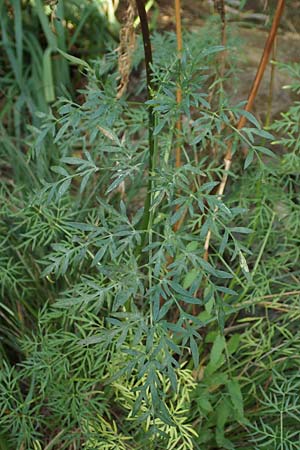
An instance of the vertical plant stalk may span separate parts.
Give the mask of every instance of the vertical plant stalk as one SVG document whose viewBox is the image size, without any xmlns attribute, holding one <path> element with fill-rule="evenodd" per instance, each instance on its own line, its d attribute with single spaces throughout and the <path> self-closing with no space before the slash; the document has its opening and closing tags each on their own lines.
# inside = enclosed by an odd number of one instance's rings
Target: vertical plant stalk
<svg viewBox="0 0 300 450">
<path fill-rule="evenodd" d="M 177 53 L 179 61 L 179 71 L 181 71 L 181 60 L 183 45 L 182 35 L 181 14 L 181 0 L 175 0 L 175 13 L 176 27 L 177 49 Z M 179 111 L 179 116 L 176 125 L 176 156 L 175 165 L 178 169 L 181 165 L 181 146 L 180 141 L 182 126 L 182 117 Z M 181 78 L 179 74 L 179 83 L 176 90 L 176 102 L 179 110 L 182 100 L 182 91 L 180 83 Z M 180 218 L 173 226 L 174 231 L 177 232 L 182 224 Z"/>
<path fill-rule="evenodd" d="M 264 49 L 253 84 L 251 88 L 247 103 L 244 109 L 250 113 L 255 99 L 262 79 L 271 53 L 274 41 L 276 37 L 280 21 L 285 5 L 285 0 L 278 0 L 273 22 Z M 231 139 L 229 143 L 224 160 L 224 173 L 217 192 L 218 197 L 221 198 L 224 193 L 228 177 L 228 172 L 230 169 L 232 162 L 232 147 L 233 143 Z M 211 230 L 209 230 L 206 236 L 204 247 L 204 258 L 207 262 L 209 254 L 209 248 L 211 236 Z M 244 126 L 246 122 L 246 116 L 241 116 L 237 125 L 237 131 L 241 130 Z M 217 212 L 218 208 L 214 211 Z"/>
<path fill-rule="evenodd" d="M 152 190 L 153 174 L 155 154 L 155 140 L 153 132 L 154 132 L 155 119 L 154 115 L 153 106 L 149 104 L 148 111 L 148 129 L 149 151 L 149 169 L 147 193 L 144 205 L 144 212 L 140 227 L 144 232 L 141 246 L 143 246 L 145 239 L 145 234 L 149 227 Z M 148 99 L 151 99 L 153 94 L 153 89 L 152 74 L 153 76 L 152 65 L 153 61 L 148 20 L 144 0 L 136 0 L 136 4 L 141 26 L 144 50 L 146 73 Z"/>
</svg>

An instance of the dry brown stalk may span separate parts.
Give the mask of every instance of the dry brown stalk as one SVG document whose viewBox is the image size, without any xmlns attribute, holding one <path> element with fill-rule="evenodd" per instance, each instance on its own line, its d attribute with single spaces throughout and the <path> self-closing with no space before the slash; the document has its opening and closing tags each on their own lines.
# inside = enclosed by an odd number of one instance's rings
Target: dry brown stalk
<svg viewBox="0 0 300 450">
<path fill-rule="evenodd" d="M 279 25 L 280 19 L 282 15 L 285 4 L 285 0 L 278 0 L 276 10 L 271 29 L 268 36 L 264 49 L 253 84 L 251 88 L 247 103 L 244 109 L 250 113 L 255 99 L 262 79 L 270 56 L 274 41 L 276 37 Z M 221 198 L 225 189 L 228 177 L 228 172 L 230 169 L 232 162 L 232 148 L 233 142 L 230 140 L 224 160 L 224 173 L 217 192 L 218 197 Z M 209 230 L 206 237 L 204 247 L 204 260 L 208 260 L 210 240 L 211 238 L 211 230 Z M 244 126 L 246 122 L 246 116 L 241 116 L 237 125 L 237 130 L 241 130 Z M 218 208 L 214 211 L 217 212 Z"/>
</svg>

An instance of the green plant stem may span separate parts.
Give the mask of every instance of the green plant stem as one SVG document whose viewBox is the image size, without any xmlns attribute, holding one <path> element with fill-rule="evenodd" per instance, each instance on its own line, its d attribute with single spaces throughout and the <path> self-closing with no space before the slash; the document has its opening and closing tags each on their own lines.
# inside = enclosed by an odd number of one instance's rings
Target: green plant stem
<svg viewBox="0 0 300 450">
<path fill-rule="evenodd" d="M 153 176 L 155 153 L 155 140 L 153 132 L 154 132 L 155 118 L 152 104 L 148 106 L 148 128 L 149 150 L 149 169 L 147 193 L 144 205 L 144 213 L 139 228 L 144 231 L 141 244 L 139 249 L 139 253 L 144 245 L 146 237 L 146 233 L 149 228 L 151 202 L 153 183 Z M 144 0 L 136 0 L 136 3 L 141 25 L 142 34 L 144 49 L 146 72 L 147 83 L 148 99 L 151 99 L 153 95 L 153 89 L 152 74 L 153 76 L 152 65 L 153 61 L 148 20 L 144 2 Z"/>
</svg>

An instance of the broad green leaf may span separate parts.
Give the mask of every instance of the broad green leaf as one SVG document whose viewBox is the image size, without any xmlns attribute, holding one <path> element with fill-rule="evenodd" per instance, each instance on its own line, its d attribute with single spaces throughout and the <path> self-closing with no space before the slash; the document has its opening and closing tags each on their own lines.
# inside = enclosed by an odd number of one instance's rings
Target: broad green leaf
<svg viewBox="0 0 300 450">
<path fill-rule="evenodd" d="M 199 274 L 199 270 L 194 268 L 186 274 L 183 283 L 183 287 L 184 289 L 188 289 L 192 284 L 195 280 Z"/>
<path fill-rule="evenodd" d="M 255 146 L 255 150 L 266 155 L 274 158 L 275 157 L 276 157 L 275 153 L 273 152 L 269 149 L 265 147 L 261 146 Z"/>
<path fill-rule="evenodd" d="M 233 407 L 237 414 L 237 419 L 239 420 L 243 419 L 244 415 L 244 412 L 243 399 L 239 383 L 236 379 L 233 379 L 228 381 L 227 386 L 230 396 Z"/>
<path fill-rule="evenodd" d="M 69 122 L 67 122 L 63 124 L 58 131 L 55 137 L 54 142 L 55 143 L 57 143 L 63 136 L 66 131 L 69 127 Z"/>
<path fill-rule="evenodd" d="M 199 351 L 198 346 L 194 338 L 191 335 L 190 340 L 190 347 L 194 364 L 194 366 L 196 369 L 199 365 Z"/>
<path fill-rule="evenodd" d="M 81 165 L 85 163 L 86 161 L 80 158 L 74 157 L 65 157 L 61 158 L 61 161 L 67 164 L 74 165 Z"/>
<path fill-rule="evenodd" d="M 211 370 L 213 371 L 217 369 L 223 352 L 225 348 L 225 340 L 224 336 L 220 335 L 217 335 L 212 347 L 210 354 L 210 360 L 209 365 Z"/>
<path fill-rule="evenodd" d="M 193 252 L 197 250 L 198 246 L 198 242 L 196 241 L 191 241 L 193 242 L 189 242 L 186 247 L 186 250 L 189 252 Z"/>
<path fill-rule="evenodd" d="M 247 154 L 244 164 L 244 169 L 247 169 L 253 161 L 254 156 L 254 152 L 252 148 L 250 150 L 249 148 Z"/>
<path fill-rule="evenodd" d="M 216 440 L 219 447 L 223 449 L 229 450 L 233 450 L 234 448 L 233 444 L 227 439 L 226 439 L 224 434 L 225 430 L 225 425 L 231 413 L 231 407 L 229 403 L 226 399 L 223 399 L 216 410 L 217 414 Z"/>
<path fill-rule="evenodd" d="M 222 240 L 220 244 L 219 251 L 220 254 L 223 255 L 225 249 L 228 241 L 229 235 L 228 230 L 225 230 L 224 233 Z"/>
<path fill-rule="evenodd" d="M 220 286 L 215 286 L 215 290 L 229 295 L 235 295 L 233 296 L 237 295 L 237 292 L 233 290 L 226 287 Z"/>
<path fill-rule="evenodd" d="M 266 139 L 273 140 L 274 138 L 274 136 L 265 130 L 259 129 L 252 129 L 252 132 L 257 135 Z"/>
<path fill-rule="evenodd" d="M 52 171 L 65 177 L 68 177 L 69 176 L 69 172 L 68 174 L 67 170 L 60 166 L 52 166 L 51 169 Z"/>
<path fill-rule="evenodd" d="M 68 226 L 69 226 L 72 228 L 74 228 L 81 231 L 97 231 L 99 228 L 96 226 L 88 223 L 74 222 L 68 222 Z"/>
<path fill-rule="evenodd" d="M 235 232 L 243 234 L 248 234 L 253 233 L 253 230 L 245 227 L 232 227 L 230 230 L 233 232 Z"/>
<path fill-rule="evenodd" d="M 198 406 L 203 413 L 206 414 L 211 413 L 213 410 L 212 404 L 210 403 L 208 394 L 204 392 L 201 392 L 199 396 L 198 398 L 197 396 L 197 402 Z"/>
<path fill-rule="evenodd" d="M 94 258 L 92 263 L 92 267 L 96 266 L 101 260 L 105 254 L 108 247 L 103 245 L 97 252 Z"/>
<path fill-rule="evenodd" d="M 121 175 L 117 175 L 116 179 L 111 183 L 106 192 L 107 194 L 111 192 L 115 189 L 123 182 L 126 177 L 126 174 L 119 174 Z"/>
<path fill-rule="evenodd" d="M 84 191 L 89 180 L 91 175 L 91 172 L 89 172 L 85 174 L 82 178 L 82 180 L 80 186 L 80 193 L 82 193 Z"/>
<path fill-rule="evenodd" d="M 221 386 L 225 386 L 228 380 L 228 376 L 224 371 L 222 372 L 217 372 L 210 374 L 212 373 L 207 374 L 205 370 L 205 380 L 207 387 L 208 385 L 209 390 L 215 390 Z"/>
<path fill-rule="evenodd" d="M 233 278 L 233 275 L 227 272 L 219 270 L 216 271 L 216 276 L 223 279 L 229 279 Z"/>
<path fill-rule="evenodd" d="M 163 128 L 167 122 L 167 120 L 165 119 L 160 118 L 159 122 L 155 127 L 153 133 L 155 135 L 159 134 L 159 133 Z"/>
<path fill-rule="evenodd" d="M 253 114 L 248 111 L 244 110 L 241 110 L 240 113 L 241 115 L 246 117 L 246 119 L 254 125 L 260 130 L 261 127 L 259 123 Z"/>
<path fill-rule="evenodd" d="M 170 284 L 171 288 L 177 293 L 181 296 L 182 296 L 182 300 L 193 303 L 199 303 L 199 299 L 198 299 L 194 297 L 186 290 L 179 284 L 174 281 L 171 281 Z"/>
<path fill-rule="evenodd" d="M 206 304 L 205 302 L 205 309 L 210 316 L 211 316 L 211 314 L 213 310 L 215 303 L 214 297 L 212 296 Z"/>
<path fill-rule="evenodd" d="M 234 334 L 229 340 L 227 343 L 227 347 L 229 355 L 230 354 L 232 354 L 236 352 L 239 346 L 240 341 L 241 337 L 241 335 L 239 334 Z"/>
<path fill-rule="evenodd" d="M 172 306 L 173 304 L 173 300 L 168 300 L 170 301 L 164 302 L 164 304 L 162 306 L 159 311 L 158 320 L 160 320 L 165 316 Z"/>
<path fill-rule="evenodd" d="M 62 197 L 69 188 L 72 180 L 73 179 L 69 178 L 64 181 L 64 182 L 60 184 L 57 194 L 58 199 L 59 198 Z"/>
</svg>

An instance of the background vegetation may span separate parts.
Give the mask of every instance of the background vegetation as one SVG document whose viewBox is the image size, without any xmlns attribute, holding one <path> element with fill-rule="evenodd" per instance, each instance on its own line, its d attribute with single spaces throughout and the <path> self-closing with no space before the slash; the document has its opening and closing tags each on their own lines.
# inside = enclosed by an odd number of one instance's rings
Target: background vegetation
<svg viewBox="0 0 300 450">
<path fill-rule="evenodd" d="M 299 359 L 300 341 L 299 329 L 300 169 L 299 116 L 300 62 L 273 62 L 267 91 L 256 96 L 266 98 L 265 113 L 252 114 L 245 98 L 237 100 L 245 65 L 243 35 L 246 26 L 269 32 L 280 3 L 265 5 L 242 1 L 218 2 L 201 8 L 201 26 L 191 27 L 187 16 L 194 3 L 175 3 L 176 30 L 166 18 L 164 2 L 147 2 L 148 22 L 143 21 L 143 2 L 133 3 L 65 0 L 56 2 L 0 0 L 1 33 L 0 78 L 1 99 L 0 280 L 0 450 L 100 449 L 254 449 L 267 450 L 300 449 Z M 291 103 L 274 118 L 275 78 L 281 70 L 291 93 Z M 289 14 L 295 3 L 288 5 L 278 33 L 278 41 L 294 27 Z M 152 56 L 147 48 L 147 24 L 151 33 Z"/>
</svg>

